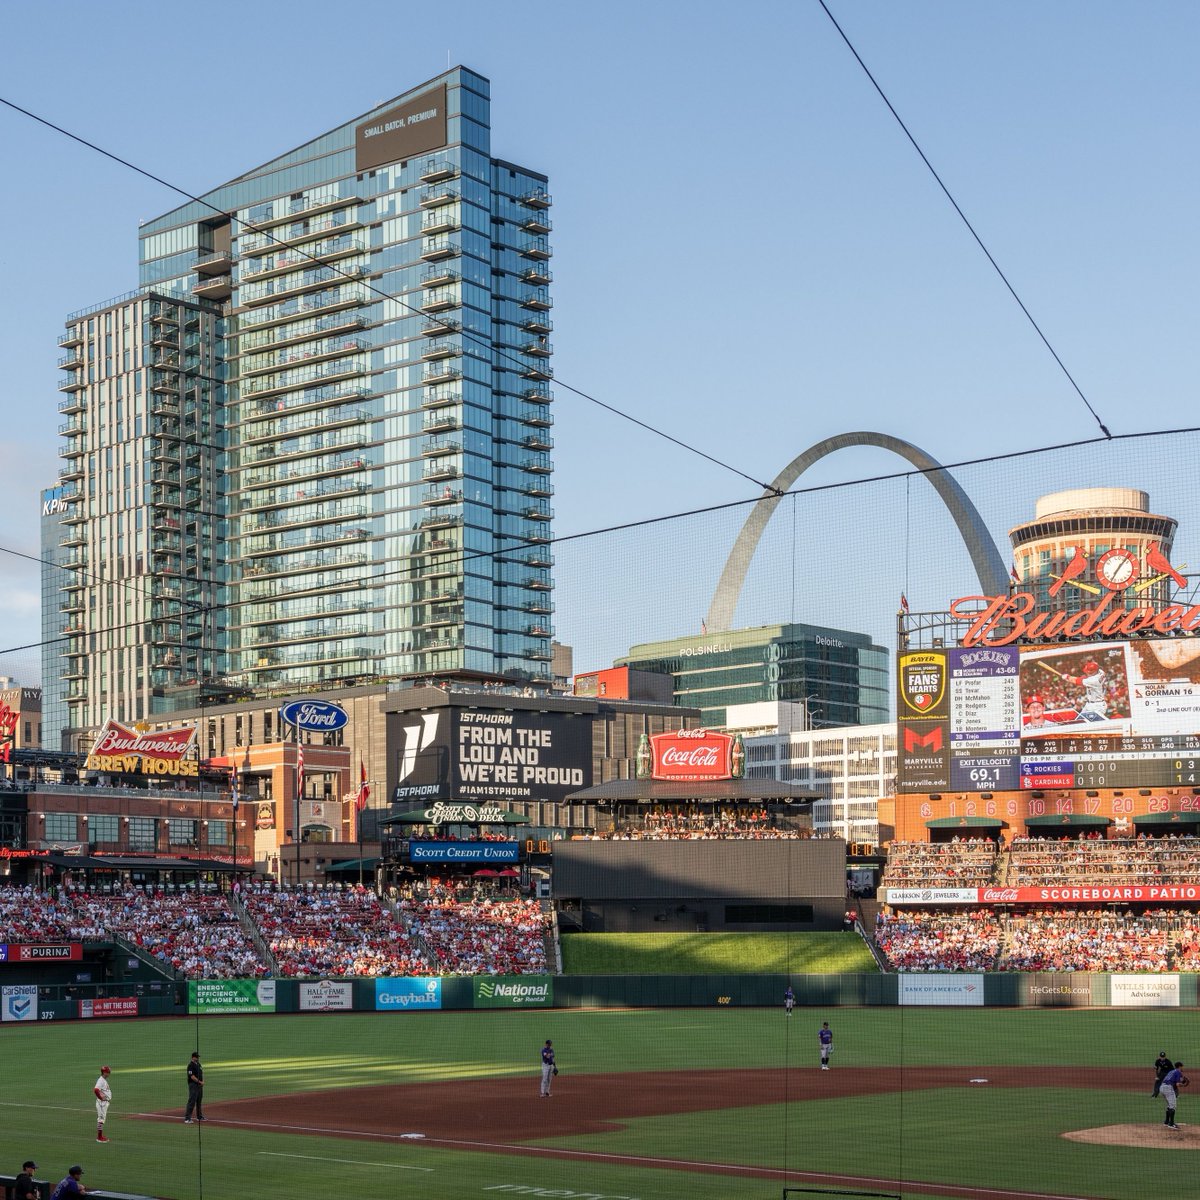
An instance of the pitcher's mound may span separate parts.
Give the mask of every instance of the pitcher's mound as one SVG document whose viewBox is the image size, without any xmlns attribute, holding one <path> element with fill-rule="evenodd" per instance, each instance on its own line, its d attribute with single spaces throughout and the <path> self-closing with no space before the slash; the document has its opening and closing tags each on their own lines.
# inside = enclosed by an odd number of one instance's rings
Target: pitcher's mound
<svg viewBox="0 0 1200 1200">
<path fill-rule="evenodd" d="M 1066 1139 L 1095 1144 L 1186 1150 L 1200 1150 L 1200 1126 L 1183 1125 L 1174 1130 L 1169 1129 L 1160 1123 L 1153 1124 L 1122 1124 L 1065 1132 L 1062 1136 Z"/>
</svg>

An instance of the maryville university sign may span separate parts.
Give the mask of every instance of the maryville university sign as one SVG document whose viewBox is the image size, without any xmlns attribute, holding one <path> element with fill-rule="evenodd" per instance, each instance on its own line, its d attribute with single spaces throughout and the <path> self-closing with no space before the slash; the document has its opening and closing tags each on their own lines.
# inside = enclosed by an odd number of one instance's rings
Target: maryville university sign
<svg viewBox="0 0 1200 1200">
<path fill-rule="evenodd" d="M 197 776 L 198 761 L 187 757 L 194 743 L 196 727 L 182 727 L 152 732 L 128 728 L 111 719 L 101 731 L 87 758 L 86 769 L 98 771 L 160 775 Z"/>
<path fill-rule="evenodd" d="M 719 731 L 703 729 L 685 729 L 674 732 L 659 734 L 649 738 L 652 765 L 638 761 L 638 777 L 669 781 L 696 781 L 730 779 L 743 774 L 744 754 L 740 739 Z M 645 757 L 643 750 L 639 754 L 639 761 Z"/>
</svg>

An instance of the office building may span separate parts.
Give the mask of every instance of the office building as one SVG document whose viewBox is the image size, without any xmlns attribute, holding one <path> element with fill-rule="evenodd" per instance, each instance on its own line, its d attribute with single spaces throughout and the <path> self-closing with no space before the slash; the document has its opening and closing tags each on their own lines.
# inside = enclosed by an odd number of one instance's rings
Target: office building
<svg viewBox="0 0 1200 1200">
<path fill-rule="evenodd" d="M 890 687 L 888 649 L 876 645 L 864 634 L 801 624 L 785 624 L 681 638 L 635 646 L 615 664 L 672 676 L 675 703 L 700 709 L 705 726 L 724 727 L 727 707 L 766 701 L 793 701 L 807 705 L 811 725 L 873 724 L 888 719 Z"/>
<path fill-rule="evenodd" d="M 67 647 L 68 630 L 79 615 L 68 611 L 75 607 L 76 601 L 67 589 L 73 587 L 76 577 L 61 564 L 69 550 L 62 545 L 67 529 L 65 518 L 74 515 L 75 485 L 59 483 L 41 491 L 40 529 L 41 651 L 42 703 L 42 747 L 52 750 L 62 750 L 62 734 L 68 726 L 67 687 L 61 659 Z"/>
<path fill-rule="evenodd" d="M 518 680 L 548 685 L 552 668 L 551 441 L 550 197 L 545 176 L 492 156 L 488 80 L 458 67 L 141 225 L 140 292 L 68 320 L 64 481 L 78 484 L 80 519 L 71 541 L 78 586 L 67 594 L 83 630 L 68 653 L 71 725 L 92 728 L 110 714 L 130 720 L 218 699 L 406 677 Z"/>
</svg>

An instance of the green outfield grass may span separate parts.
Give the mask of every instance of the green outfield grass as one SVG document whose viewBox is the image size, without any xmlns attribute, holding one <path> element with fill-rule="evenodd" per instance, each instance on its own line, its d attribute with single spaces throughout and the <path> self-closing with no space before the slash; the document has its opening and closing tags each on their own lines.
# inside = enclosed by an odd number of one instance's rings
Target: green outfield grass
<svg viewBox="0 0 1200 1200">
<path fill-rule="evenodd" d="M 728 974 L 818 974 L 877 973 L 877 967 L 862 938 L 845 932 L 823 933 L 653 933 L 564 935 L 561 940 L 564 974 L 681 975 Z"/>
<path fill-rule="evenodd" d="M 13 1173 L 31 1155 L 57 1181 L 73 1161 L 83 1163 L 88 1186 L 195 1200 L 234 1196 L 278 1200 L 325 1192 L 370 1200 L 410 1195 L 430 1200 L 539 1192 L 657 1200 L 778 1200 L 780 1182 L 715 1175 L 704 1163 L 736 1163 L 1130 1200 L 1153 1194 L 1152 1180 L 1176 1179 L 1191 1166 L 1188 1156 L 1161 1150 L 1082 1145 L 1059 1137 L 1064 1130 L 1116 1123 L 1161 1121 L 1161 1106 L 1149 1099 L 1150 1062 L 1161 1047 L 1191 1062 L 1195 1012 L 1176 1010 L 799 1009 L 789 1021 L 779 1009 L 696 1009 L 667 1010 L 361 1014 L 16 1025 L 1 1028 L 0 1159 Z M 948 1064 L 1020 1064 L 1062 1067 L 1062 1088 L 1031 1090 L 961 1087 L 748 1107 L 731 1094 L 723 1110 L 633 1120 L 605 1134 L 562 1138 L 551 1124 L 533 1145 L 692 1161 L 690 1171 L 591 1161 L 580 1162 L 386 1142 L 135 1121 L 129 1114 L 181 1107 L 185 1097 L 184 1066 L 198 1044 L 207 1070 L 207 1101 L 379 1083 L 527 1075 L 534 1090 L 538 1047 L 549 1036 L 574 1084 L 597 1072 L 815 1065 L 816 1028 L 827 1019 L 835 1031 L 835 1069 Z M 1144 1066 L 1147 1086 L 1131 1094 L 1079 1086 L 1072 1067 Z M 95 1144 L 91 1086 L 101 1062 L 113 1066 L 109 1146 Z M 1179 1116 L 1200 1118 L 1200 1096 L 1184 1095 Z M 403 1116 L 419 1130 L 419 1112 Z M 906 1200 L 934 1192 L 907 1191 Z"/>
</svg>

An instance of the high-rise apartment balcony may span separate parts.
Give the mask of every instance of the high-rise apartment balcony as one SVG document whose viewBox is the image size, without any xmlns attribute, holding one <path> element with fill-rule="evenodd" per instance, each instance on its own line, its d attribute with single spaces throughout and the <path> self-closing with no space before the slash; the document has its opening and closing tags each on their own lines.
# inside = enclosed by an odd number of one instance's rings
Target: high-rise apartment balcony
<svg viewBox="0 0 1200 1200">
<path fill-rule="evenodd" d="M 276 280 L 282 286 L 269 288 L 258 285 L 253 287 L 244 282 L 239 292 L 239 299 L 242 306 L 253 307 L 269 304 L 277 304 L 319 289 L 329 289 L 329 284 L 360 278 L 370 273 L 366 264 L 342 264 L 336 267 L 328 266 L 315 267 L 305 271 L 299 280 Z M 305 311 L 298 306 L 297 311 Z"/>
<path fill-rule="evenodd" d="M 78 548 L 87 544 L 87 539 L 84 529 L 72 529 L 65 534 L 60 544 L 62 547 L 70 549 Z"/>
<path fill-rule="evenodd" d="M 535 265 L 527 268 L 519 274 L 519 280 L 533 287 L 543 287 L 552 282 L 552 275 L 549 269 L 543 265 Z"/>
<path fill-rule="evenodd" d="M 59 358 L 57 365 L 60 369 L 67 371 L 73 371 L 81 366 L 83 362 L 83 358 L 80 351 L 74 351 Z"/>
<path fill-rule="evenodd" d="M 81 369 L 65 379 L 61 380 L 58 385 L 58 390 L 66 392 L 75 392 L 80 391 L 88 385 Z"/>
<path fill-rule="evenodd" d="M 422 478 L 427 482 L 455 479 L 459 477 L 460 471 L 458 464 L 453 461 L 441 461 L 428 464 L 422 471 Z"/>
<path fill-rule="evenodd" d="M 179 335 L 177 326 L 173 324 L 155 325 L 151 332 L 151 346 L 157 349 L 177 349 L 179 345 Z"/>
<path fill-rule="evenodd" d="M 60 335 L 58 339 L 58 344 L 62 349 L 81 346 L 84 341 L 82 326 L 70 326 L 64 334 Z"/>
<path fill-rule="evenodd" d="M 461 489 L 455 489 L 448 485 L 445 487 L 428 489 L 423 493 L 420 499 L 421 504 L 428 507 L 438 507 L 462 502 L 463 494 Z"/>
<path fill-rule="evenodd" d="M 553 637 L 553 629 L 549 623 L 532 623 L 524 626 L 524 632 L 526 636 L 542 639 L 547 639 Z"/>
<path fill-rule="evenodd" d="M 71 459 L 73 458 L 82 459 L 85 454 L 85 449 L 81 442 L 75 440 L 61 448 L 59 452 L 60 457 Z"/>
<path fill-rule="evenodd" d="M 452 537 L 428 537 L 421 548 L 414 553 L 424 553 L 431 556 L 444 555 L 450 551 L 458 552 L 462 549 L 460 542 Z M 432 557 L 429 561 L 433 561 Z"/>
<path fill-rule="evenodd" d="M 438 635 L 430 633 L 425 635 L 417 649 L 421 651 L 448 651 L 461 649 L 463 644 L 461 638 L 457 633 L 453 634 Z"/>
<path fill-rule="evenodd" d="M 291 224 L 275 228 L 273 232 L 260 235 L 246 234 L 239 238 L 238 246 L 240 254 L 244 257 L 260 254 L 273 248 L 283 249 L 296 246 L 334 232 L 345 233 L 362 227 L 363 223 L 358 217 L 357 211 L 344 210 L 326 215 L 299 221 L 292 219 Z"/>
<path fill-rule="evenodd" d="M 416 624 L 423 628 L 432 628 L 457 625 L 462 623 L 464 619 L 464 610 L 462 604 L 458 605 L 446 605 L 431 607 L 423 619 Z"/>
<path fill-rule="evenodd" d="M 458 454 L 463 450 L 462 441 L 444 437 L 432 437 L 425 441 L 421 448 L 421 454 L 426 457 Z"/>
<path fill-rule="evenodd" d="M 461 249 L 455 242 L 445 237 L 427 238 L 423 244 L 420 254 L 421 259 L 428 262 L 450 259 L 461 255 Z"/>
<path fill-rule="evenodd" d="M 529 599 L 520 605 L 521 610 L 528 613 L 538 615 L 548 615 L 554 613 L 555 605 L 549 598 L 539 596 Z"/>
<path fill-rule="evenodd" d="M 527 396 L 525 401 L 531 406 L 523 412 L 520 417 L 521 423 L 527 426 L 539 428 L 547 428 L 553 425 L 554 417 L 545 406 L 543 402 L 530 400 Z"/>
<path fill-rule="evenodd" d="M 61 564 L 64 568 L 71 570 L 85 570 L 88 566 L 88 556 L 85 550 L 78 549 L 73 552 L 64 558 Z"/>
<path fill-rule="evenodd" d="M 519 490 L 523 495 L 535 498 L 550 498 L 554 493 L 554 485 L 549 480 L 539 476 L 535 476 L 520 486 Z"/>
<path fill-rule="evenodd" d="M 427 366 L 422 376 L 422 383 L 427 386 L 447 383 L 461 378 L 462 370 L 455 367 L 450 359 L 445 359 Z M 436 388 L 427 392 L 422 400 L 422 406 L 428 408 L 450 403 L 461 403 L 461 393 L 455 389 Z"/>
<path fill-rule="evenodd" d="M 430 341 L 420 349 L 421 360 L 430 361 L 461 356 L 463 352 L 461 343 L 451 338 L 439 341 Z"/>
<path fill-rule="evenodd" d="M 181 389 L 178 374 L 159 371 L 152 371 L 151 375 L 150 386 L 152 392 L 178 395 Z"/>
<path fill-rule="evenodd" d="M 533 433 L 523 437 L 520 443 L 522 447 L 529 450 L 546 451 L 553 449 L 554 445 L 553 437 L 546 433 Z"/>
<path fill-rule="evenodd" d="M 238 352 L 243 359 L 255 352 L 284 348 L 308 341 L 323 334 L 332 335 L 344 333 L 348 334 L 366 327 L 369 321 L 361 314 L 347 311 L 341 311 L 289 325 L 284 330 L 276 327 L 243 331 L 238 340 Z"/>
<path fill-rule="evenodd" d="M 291 368 L 277 375 L 270 375 L 249 381 L 244 387 L 243 394 L 248 398 L 260 398 L 279 395 L 316 382 L 330 383 L 365 374 L 367 369 L 365 361 L 357 359 L 343 359 L 306 369 Z"/>
<path fill-rule="evenodd" d="M 242 271 L 239 282 L 246 284 L 271 278 L 314 265 L 326 263 L 358 253 L 364 253 L 369 248 L 365 242 L 359 239 L 344 236 L 323 242 L 319 242 L 300 249 L 283 248 L 265 258 L 261 264 Z"/>
<path fill-rule="evenodd" d="M 290 368 L 302 363 L 315 363 L 350 354 L 363 353 L 371 348 L 371 342 L 364 338 L 334 336 L 278 350 L 274 355 L 269 353 L 244 360 L 243 376 L 248 377 Z"/>
<path fill-rule="evenodd" d="M 440 182 L 457 176 L 458 170 L 454 163 L 444 158 L 431 158 L 426 161 L 424 168 L 419 175 L 420 181 L 429 184 Z"/>
<path fill-rule="evenodd" d="M 58 432 L 60 436 L 73 437 L 82 437 L 87 433 L 86 421 L 82 418 L 62 424 L 58 427 Z"/>
<path fill-rule="evenodd" d="M 523 257 L 541 262 L 549 259 L 553 252 L 547 241 L 543 238 L 532 238 L 523 243 L 518 249 L 518 253 Z"/>
<path fill-rule="evenodd" d="M 342 434 L 326 437 L 316 446 L 301 439 L 290 439 L 280 444 L 265 444 L 247 451 L 250 457 L 244 464 L 258 467 L 268 464 L 286 463 L 300 458 L 315 459 L 335 449 L 363 449 L 371 441 L 365 430 L 360 432 L 351 430 Z M 276 482 L 290 478 L 309 477 L 323 469 L 304 462 L 293 470 L 244 472 L 234 476 L 235 490 Z M 370 464 L 360 456 L 353 461 L 364 467 Z M 352 461 L 344 458 L 334 461 L 341 463 Z M 343 466 L 334 469 L 351 469 Z"/>
<path fill-rule="evenodd" d="M 297 317 L 309 313 L 322 312 L 326 314 L 368 304 L 375 297 L 364 287 L 354 283 L 330 287 L 262 308 L 255 308 L 242 312 L 239 318 L 240 327 L 243 333 L 249 330 L 258 330 L 292 321 Z M 264 298 L 263 303 L 275 298 L 269 295 Z"/>
<path fill-rule="evenodd" d="M 429 434 L 446 432 L 458 429 L 460 424 L 458 416 L 454 414 L 444 414 L 428 417 L 423 422 L 422 429 L 424 433 Z"/>
<path fill-rule="evenodd" d="M 427 321 L 423 324 L 422 333 L 429 338 L 441 337 L 451 333 L 458 333 L 461 329 L 461 322 L 452 318 L 440 318 Z"/>
<path fill-rule="evenodd" d="M 81 497 L 77 492 L 63 498 L 72 505 L 60 518 L 62 524 L 69 526 L 86 522 L 88 518 L 80 501 Z"/>
<path fill-rule="evenodd" d="M 443 289 L 429 292 L 422 301 L 421 306 L 422 312 L 433 313 L 445 311 L 459 307 L 462 301 L 454 289 Z M 458 327 L 459 323 L 455 321 L 455 326 Z"/>
<path fill-rule="evenodd" d="M 549 521 L 553 520 L 554 512 L 550 506 L 545 504 L 537 504 L 526 506 L 522 511 L 522 515 L 527 519 L 537 521 Z"/>
<path fill-rule="evenodd" d="M 522 656 L 535 661 L 552 661 L 553 655 L 551 648 L 547 645 L 543 643 L 535 643 L 526 647 Z"/>
<path fill-rule="evenodd" d="M 418 528 L 425 530 L 436 530 L 457 527 L 463 525 L 463 519 L 462 515 L 445 508 L 438 508 L 424 517 L 418 524 Z M 431 502 L 425 501 L 426 505 Z"/>
<path fill-rule="evenodd" d="M 547 358 L 553 355 L 553 347 L 543 335 L 523 340 L 519 347 L 522 353 L 535 357 Z"/>
<path fill-rule="evenodd" d="M 552 221 L 544 211 L 539 210 L 531 213 L 519 222 L 519 227 L 525 232 L 537 235 L 545 235 L 552 231 Z"/>
<path fill-rule="evenodd" d="M 520 328 L 530 335 L 548 335 L 553 329 L 553 322 L 546 316 L 540 313 L 531 315 L 520 321 Z"/>
<path fill-rule="evenodd" d="M 268 211 L 255 213 L 249 222 L 257 229 L 271 228 L 286 222 L 292 222 L 336 209 L 357 206 L 362 200 L 355 196 L 340 196 L 333 192 L 326 191 L 307 197 L 303 197 L 290 201 L 273 201 Z"/>
<path fill-rule="evenodd" d="M 201 252 L 194 265 L 194 269 L 199 275 L 208 276 L 228 275 L 232 272 L 233 258 L 231 250 L 225 250 Z"/>
<path fill-rule="evenodd" d="M 59 480 L 64 483 L 82 480 L 84 476 L 82 461 L 70 465 L 59 469 L 58 474 Z"/>
<path fill-rule="evenodd" d="M 58 404 L 58 409 L 61 414 L 68 415 L 74 415 L 83 412 L 86 407 L 85 399 L 77 392 L 72 392 L 62 398 Z"/>
<path fill-rule="evenodd" d="M 428 209 L 453 204 L 459 200 L 460 196 L 459 191 L 452 187 L 444 185 L 424 189 L 420 195 L 419 202 L 422 208 Z"/>
<path fill-rule="evenodd" d="M 417 577 L 428 580 L 443 578 L 456 578 L 463 573 L 463 561 L 460 554 L 432 555 L 416 572 Z M 452 590 L 447 589 L 439 591 L 435 589 L 429 592 L 427 598 L 432 599 L 446 598 L 453 594 Z"/>
<path fill-rule="evenodd" d="M 62 613 L 70 615 L 79 614 L 86 611 L 86 606 L 83 600 L 82 593 L 78 591 L 76 584 L 71 585 L 72 590 L 68 599 L 62 602 L 59 607 Z"/>
<path fill-rule="evenodd" d="M 528 310 L 543 312 L 549 311 L 553 305 L 553 301 L 545 291 L 535 291 L 522 296 L 519 302 L 522 307 Z"/>
<path fill-rule="evenodd" d="M 530 546 L 549 544 L 553 539 L 549 523 L 540 524 L 532 522 L 520 528 L 519 534 L 524 549 Z"/>
<path fill-rule="evenodd" d="M 170 419 L 177 420 L 180 413 L 180 403 L 178 397 L 178 389 L 159 389 L 151 396 L 150 403 L 151 416 L 158 419 Z"/>
<path fill-rule="evenodd" d="M 192 288 L 192 294 L 197 297 L 217 301 L 227 299 L 232 293 L 232 277 L 228 274 L 201 278 Z"/>
<path fill-rule="evenodd" d="M 539 453 L 523 456 L 519 463 L 520 468 L 527 472 L 537 474 L 550 474 L 553 470 L 553 464 L 549 454 Z"/>
<path fill-rule="evenodd" d="M 552 583 L 547 575 L 531 575 L 524 578 L 521 585 L 527 590 L 542 591 L 547 591 L 552 590 Z"/>
<path fill-rule="evenodd" d="M 552 206 L 552 197 L 542 188 L 538 187 L 518 197 L 520 203 L 528 208 L 542 210 Z"/>
<path fill-rule="evenodd" d="M 441 288 L 450 285 L 459 281 L 461 277 L 459 272 L 446 265 L 437 265 L 427 268 L 421 275 L 422 286 L 427 289 Z"/>
<path fill-rule="evenodd" d="M 74 681 L 86 679 L 89 673 L 86 657 L 70 658 L 61 678 L 70 681 Z"/>
<path fill-rule="evenodd" d="M 178 327 L 178 309 L 172 305 L 153 305 L 149 319 L 153 325 Z"/>
<path fill-rule="evenodd" d="M 517 561 L 528 567 L 547 570 L 554 566 L 554 558 L 549 549 L 544 546 L 530 546 L 519 555 L 515 557 Z"/>
<path fill-rule="evenodd" d="M 455 231 L 461 228 L 461 220 L 456 206 L 446 206 L 432 210 L 426 214 L 421 223 L 421 232 L 428 237 Z"/>
<path fill-rule="evenodd" d="M 553 378 L 553 371 L 547 362 L 536 362 L 524 365 L 519 372 L 522 378 L 547 382 Z M 524 398 L 529 399 L 528 392 Z"/>
</svg>

